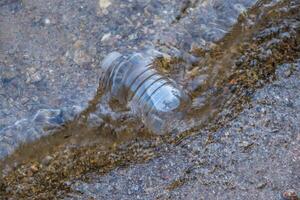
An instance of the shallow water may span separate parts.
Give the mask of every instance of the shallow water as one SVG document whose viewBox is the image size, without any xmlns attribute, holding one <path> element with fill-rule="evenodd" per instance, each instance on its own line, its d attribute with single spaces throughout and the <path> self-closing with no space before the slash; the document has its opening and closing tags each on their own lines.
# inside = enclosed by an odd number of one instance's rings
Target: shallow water
<svg viewBox="0 0 300 200">
<path fill-rule="evenodd" d="M 191 64 L 197 61 L 201 56 L 191 54 L 192 48 L 200 48 L 202 44 L 209 48 L 209 43 L 220 39 L 236 21 L 239 13 L 238 7 L 249 7 L 252 3 L 231 1 L 225 4 L 221 2 L 197 1 L 191 3 L 183 2 L 179 3 L 166 1 L 134 2 L 127 4 L 123 1 L 114 3 L 109 7 L 104 9 L 99 6 L 97 1 L 86 2 L 56 2 L 52 1 L 45 4 L 41 1 L 15 1 L 2 3 L 1 8 L 1 81 L 1 138 L 2 144 L 0 154 L 2 158 L 12 153 L 20 144 L 36 140 L 41 137 L 51 134 L 43 126 L 57 127 L 72 119 L 89 106 L 88 102 L 93 99 L 96 93 L 101 70 L 99 66 L 106 53 L 115 49 L 120 51 L 130 49 L 137 49 L 141 47 L 154 48 L 168 54 L 174 60 L 181 60 L 163 73 L 170 73 L 170 76 L 180 83 L 187 82 L 190 71 L 193 73 Z M 204 66 L 201 73 L 200 81 L 213 80 L 212 76 L 218 74 L 217 67 Z M 190 26 L 208 26 L 207 30 L 214 38 L 206 38 L 206 32 L 201 31 L 195 36 L 186 32 L 195 29 Z M 185 19 L 188 12 L 195 21 L 193 16 L 205 11 L 211 14 L 202 16 L 197 23 L 190 24 L 189 18 Z M 120 114 L 113 114 L 101 105 L 99 109 L 105 110 L 100 113 L 109 116 Z M 42 108 L 41 117 L 44 121 L 36 121 L 35 117 Z M 190 86 L 196 89 L 201 83 L 194 83 L 189 80 Z M 229 10 L 233 13 L 227 18 L 223 18 Z M 112 10 L 120 10 L 120 12 L 111 14 Z M 217 31 L 213 31 L 216 25 L 220 26 Z M 46 7 L 51 8 L 51 12 L 47 11 Z M 223 30 L 223 34 L 219 34 L 219 30 Z M 167 66 L 169 61 L 164 61 Z M 184 14 L 181 8 L 185 8 Z M 171 24 L 167 30 L 167 24 Z M 104 121 L 96 117 L 98 121 Z M 211 87 L 211 83 L 206 87 Z M 143 15 L 147 17 L 138 17 Z M 222 19 L 222 23 L 218 21 Z"/>
<path fill-rule="evenodd" d="M 113 3 L 110 7 L 104 9 L 99 6 L 97 1 L 85 2 L 70 2 L 52 1 L 45 4 L 41 1 L 10 1 L 1 5 L 1 73 L 2 77 L 1 96 L 1 140 L 3 144 L 0 150 L 0 154 L 2 158 L 12 153 L 20 144 L 36 140 L 41 137 L 51 134 L 44 126 L 54 128 L 72 120 L 85 109 L 89 110 L 89 101 L 96 101 L 96 93 L 101 70 L 99 66 L 106 53 L 115 49 L 123 51 L 145 47 L 150 49 L 154 48 L 168 55 L 168 59 L 161 62 L 169 69 L 163 73 L 168 74 L 178 82 L 182 82 L 195 90 L 200 87 L 205 91 L 209 93 L 219 70 L 217 66 L 210 67 L 203 63 L 201 69 L 196 69 L 191 65 L 199 59 L 205 62 L 203 57 L 192 52 L 201 49 L 206 50 L 229 31 L 231 26 L 237 21 L 239 14 L 245 8 L 256 3 L 253 1 L 230 1 L 226 2 L 218 1 L 196 1 L 186 2 L 166 1 L 134 2 L 130 3 L 122 1 Z M 110 112 L 105 105 L 98 105 L 102 115 L 117 116 L 121 114 Z M 205 26 L 203 31 L 191 34 L 187 32 Z M 42 120 L 36 121 L 36 117 L 40 112 Z M 112 10 L 120 10 L 120 12 L 111 14 Z M 232 12 L 230 16 L 224 18 L 228 12 Z M 195 72 L 201 74 L 200 77 L 193 74 Z M 212 82 L 204 86 L 208 79 Z M 189 80 L 190 76 L 194 76 L 194 80 Z M 208 32 L 211 37 L 206 37 Z M 210 14 L 202 16 L 202 13 Z M 190 18 L 186 17 L 189 12 Z M 172 65 L 168 63 L 175 61 Z"/>
<path fill-rule="evenodd" d="M 25 170 L 24 186 L 28 185 L 29 189 L 15 193 L 5 188 L 6 195 L 25 195 L 25 191 L 42 195 L 48 182 L 42 180 L 46 175 L 51 180 L 49 196 L 67 193 L 70 189 L 69 185 L 63 183 L 77 178 L 84 179 L 86 174 L 94 172 L 102 174 L 117 167 L 139 162 L 144 162 L 163 153 L 164 147 L 173 144 L 178 144 L 187 138 L 199 134 L 204 130 L 217 130 L 242 110 L 255 88 L 260 87 L 274 78 L 275 67 L 273 63 L 288 62 L 297 58 L 297 32 L 299 25 L 295 13 L 299 8 L 297 2 L 255 1 L 171 1 L 130 2 L 116 1 L 106 9 L 100 8 L 97 1 L 84 2 L 78 1 L 58 1 L 48 2 L 51 12 L 39 1 L 15 1 L 0 5 L 1 29 L 0 36 L 1 80 L 1 122 L 0 137 L 2 158 L 10 154 L 2 163 L 7 183 L 2 187 L 13 188 L 19 171 L 10 172 L 11 169 Z M 125 52 L 129 50 L 137 51 L 145 46 L 150 49 L 154 48 L 164 53 L 164 57 L 155 62 L 156 68 L 181 84 L 188 90 L 193 100 L 192 109 L 177 129 L 164 137 L 153 136 L 129 110 L 118 110 L 117 103 L 107 104 L 98 83 L 101 70 L 99 66 L 106 53 L 115 49 Z M 36 180 L 33 184 L 29 184 L 32 177 Z M 47 156 L 52 158 L 44 164 Z M 120 12 L 112 14 L 117 8 Z M 271 48 L 277 49 L 270 53 Z M 24 163 L 19 168 L 18 163 Z M 271 24 L 270 19 L 276 21 Z"/>
</svg>

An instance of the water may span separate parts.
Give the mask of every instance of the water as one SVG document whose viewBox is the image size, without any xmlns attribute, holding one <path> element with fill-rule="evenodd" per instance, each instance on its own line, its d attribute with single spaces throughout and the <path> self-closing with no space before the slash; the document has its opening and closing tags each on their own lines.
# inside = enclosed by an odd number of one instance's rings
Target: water
<svg viewBox="0 0 300 200">
<path fill-rule="evenodd" d="M 1 123 L 0 128 L 1 156 L 11 155 L 3 162 L 5 183 L 0 185 L 0 191 L 9 197 L 18 198 L 30 195 L 43 198 L 45 195 L 53 198 L 70 192 L 70 181 L 77 185 L 78 181 L 88 177 L 100 176 L 114 169 L 146 161 L 162 154 L 168 157 L 170 151 L 178 151 L 182 153 L 186 147 L 200 148 L 194 154 L 196 162 L 200 155 L 211 158 L 212 162 L 207 166 L 212 174 L 211 181 L 223 179 L 213 171 L 218 165 L 213 158 L 222 156 L 216 152 L 212 139 L 224 139 L 213 136 L 213 132 L 222 127 L 246 105 L 243 101 L 250 97 L 257 84 L 263 85 L 265 80 L 272 80 L 276 64 L 282 61 L 287 62 L 295 58 L 295 32 L 297 25 L 296 17 L 297 6 L 294 10 L 291 1 L 276 2 L 264 1 L 230 0 L 226 1 L 194 1 L 180 12 L 176 12 L 183 1 L 147 1 L 142 5 L 137 1 L 121 1 L 115 0 L 108 10 L 96 11 L 95 1 L 49 1 L 47 5 L 42 1 L 18 1 L 18 9 L 10 5 L 0 6 L 1 28 L 0 36 L 1 78 L 0 85 Z M 145 105 L 148 109 L 145 113 L 168 113 L 180 107 L 182 90 L 181 86 L 188 90 L 192 101 L 191 108 L 186 115 L 184 105 L 183 119 L 179 125 L 174 126 L 174 132 L 161 136 L 150 134 L 138 118 L 143 119 L 151 128 L 154 122 L 147 122 L 147 116 L 143 116 Z M 125 59 L 124 68 L 115 63 L 117 75 L 106 76 L 110 94 L 105 96 L 97 83 L 101 74 L 101 61 L 104 55 L 116 49 L 122 53 L 121 60 Z M 140 50 L 140 46 L 151 45 L 162 52 L 170 54 L 170 58 L 156 58 L 153 63 L 153 59 Z M 251 163 L 246 152 L 241 153 L 235 146 L 228 145 L 235 153 L 234 160 L 224 167 L 235 168 L 235 163 Z M 72 119 L 66 122 L 62 108 L 75 105 L 80 105 L 78 110 L 70 115 Z M 208 141 L 195 145 L 188 143 L 195 135 Z M 173 103 L 167 108 L 162 100 L 169 91 L 174 91 L 167 100 Z M 164 84 L 169 86 L 154 96 L 154 88 L 163 88 Z M 161 161 L 154 160 L 155 170 L 162 165 Z M 131 66 L 145 66 L 136 70 L 126 71 Z M 202 146 L 211 146 L 211 151 L 200 151 Z M 28 119 L 7 127 L 5 126 L 23 118 Z M 178 159 L 177 165 L 191 164 Z M 104 97 L 115 97 L 109 104 Z M 124 79 L 126 73 L 131 74 L 127 83 Z M 134 76 L 141 82 L 133 85 Z M 259 134 L 253 132 L 253 136 L 263 139 Z M 257 140 L 251 148 L 261 145 Z M 108 60 L 118 59 L 119 53 Z M 155 115 L 160 119 L 168 116 Z M 45 125 L 55 126 L 53 130 Z M 47 18 L 51 23 L 43 23 Z M 251 125 L 255 119 L 249 118 Z M 238 140 L 233 137 L 233 141 L 238 144 Z M 133 64 L 126 60 L 132 58 Z M 198 161 L 201 170 L 202 161 Z M 151 177 L 151 172 L 144 175 Z M 83 193 L 90 188 L 83 188 Z M 208 130 L 209 135 L 202 133 Z M 255 173 L 250 176 L 261 176 Z M 144 75 L 139 75 L 145 69 Z"/>
<path fill-rule="evenodd" d="M 171 79 L 163 75 L 159 74 L 154 65 L 154 60 L 145 54 L 141 53 L 134 53 L 124 56 L 117 52 L 113 52 L 106 57 L 103 62 L 102 67 L 104 71 L 103 77 L 100 84 L 104 84 L 104 89 L 110 97 L 118 100 L 122 105 L 129 106 L 132 111 L 141 118 L 148 128 L 157 134 L 163 134 L 172 131 L 184 116 L 191 102 L 189 97 L 183 89 Z"/>
<path fill-rule="evenodd" d="M 222 76 L 226 76 L 232 72 L 228 63 L 223 63 L 223 58 L 218 65 L 213 61 L 206 58 L 210 56 L 196 53 L 210 51 L 217 40 L 221 39 L 237 21 L 240 13 L 255 4 L 256 0 L 202 1 L 194 1 L 168 0 L 160 1 L 152 0 L 130 1 L 116 0 L 105 11 L 98 7 L 99 1 L 95 0 L 87 2 L 79 1 L 50 1 L 46 4 L 42 1 L 29 0 L 25 2 L 18 0 L 14 1 L 1 1 L 0 22 L 0 71 L 1 75 L 0 88 L 0 140 L 4 143 L 1 147 L 0 158 L 6 157 L 24 143 L 30 142 L 32 138 L 38 139 L 53 133 L 46 130 L 40 130 L 41 123 L 37 126 L 31 119 L 41 110 L 61 110 L 70 117 L 55 116 L 62 125 L 77 118 L 85 109 L 94 111 L 93 117 L 86 117 L 93 120 L 92 124 L 102 125 L 104 120 L 108 128 L 121 133 L 128 125 L 115 122 L 124 118 L 124 113 L 114 112 L 103 102 L 98 103 L 96 91 L 101 73 L 100 64 L 105 55 L 115 49 L 121 52 L 131 50 L 139 52 L 142 46 L 150 46 L 170 55 L 172 61 L 162 71 L 176 82 L 188 89 L 192 88 L 193 106 L 198 109 L 192 120 L 199 124 L 204 123 L 204 119 L 214 113 L 215 99 L 209 98 L 215 89 L 214 85 Z M 178 126 L 180 132 L 193 127 L 193 123 Z M 243 23 L 247 25 L 248 21 L 240 23 L 239 30 L 243 30 Z M 89 101 L 94 102 L 93 106 L 89 107 Z M 49 122 L 45 121 L 45 127 Z"/>
</svg>

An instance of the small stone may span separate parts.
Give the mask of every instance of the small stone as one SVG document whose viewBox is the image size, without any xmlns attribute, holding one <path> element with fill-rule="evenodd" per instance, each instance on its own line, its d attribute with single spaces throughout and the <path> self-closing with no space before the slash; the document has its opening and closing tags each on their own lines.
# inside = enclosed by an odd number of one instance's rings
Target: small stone
<svg viewBox="0 0 300 200">
<path fill-rule="evenodd" d="M 266 188 L 267 182 L 261 182 L 257 184 L 256 188 L 259 189 L 263 189 L 265 186 Z"/>
<path fill-rule="evenodd" d="M 101 40 L 102 42 L 106 41 L 111 37 L 111 33 L 107 33 L 105 34 L 104 34 Z"/>
<path fill-rule="evenodd" d="M 251 143 L 247 141 L 243 141 L 238 145 L 241 147 L 246 148 L 250 147 L 253 143 Z"/>
<path fill-rule="evenodd" d="M 5 84 L 9 84 L 11 80 L 12 80 L 17 76 L 17 72 L 12 68 L 9 68 L 0 66 L 0 67 L 5 70 L 1 71 L 1 75 L 0 80 L 5 86 Z"/>
<path fill-rule="evenodd" d="M 36 83 L 42 80 L 43 77 L 42 76 L 40 72 L 38 71 L 37 70 L 35 67 L 32 67 L 28 69 L 27 72 L 27 76 L 26 83 Z"/>
<path fill-rule="evenodd" d="M 111 4 L 110 0 L 99 0 L 99 5 L 101 9 L 107 9 Z"/>
<path fill-rule="evenodd" d="M 44 25 L 49 25 L 51 22 L 49 18 L 45 18 L 44 23 L 46 24 Z"/>
<path fill-rule="evenodd" d="M 35 173 L 36 172 L 38 171 L 38 167 L 36 165 L 32 165 L 30 168 L 31 171 Z"/>
<path fill-rule="evenodd" d="M 290 77 L 292 73 L 293 72 L 289 69 L 287 69 L 284 73 L 284 74 L 286 77 Z"/>
<path fill-rule="evenodd" d="M 48 165 L 51 161 L 53 158 L 54 157 L 52 157 L 48 155 L 49 156 L 47 156 L 40 162 L 44 165 Z"/>
<path fill-rule="evenodd" d="M 292 189 L 290 189 L 286 190 L 286 191 L 282 193 L 282 198 L 285 200 L 299 200 L 298 196 L 296 191 Z"/>
<path fill-rule="evenodd" d="M 132 195 L 134 193 L 129 189 L 128 188 L 127 193 L 128 195 Z"/>
<path fill-rule="evenodd" d="M 33 83 L 36 83 L 42 80 L 42 77 L 40 73 L 38 72 L 37 72 L 31 75 L 31 81 L 29 82 Z"/>
<path fill-rule="evenodd" d="M 81 40 L 77 40 L 73 45 L 75 49 L 79 49 L 83 46 L 84 42 Z"/>
</svg>

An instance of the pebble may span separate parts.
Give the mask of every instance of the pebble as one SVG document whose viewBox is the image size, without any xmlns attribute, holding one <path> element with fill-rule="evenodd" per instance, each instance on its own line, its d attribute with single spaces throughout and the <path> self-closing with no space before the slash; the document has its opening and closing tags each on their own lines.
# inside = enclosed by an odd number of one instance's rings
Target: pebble
<svg viewBox="0 0 300 200">
<path fill-rule="evenodd" d="M 286 191 L 282 193 L 282 196 L 283 200 L 299 200 L 298 196 L 296 191 L 292 189 L 290 189 L 286 190 Z"/>
<path fill-rule="evenodd" d="M 48 155 L 49 156 L 47 156 L 40 162 L 44 165 L 48 165 L 53 158 L 54 157 L 52 157 Z"/>
<path fill-rule="evenodd" d="M 262 189 L 266 187 L 267 186 L 267 182 L 261 182 L 257 184 L 256 188 L 258 189 Z"/>
<path fill-rule="evenodd" d="M 102 42 L 106 41 L 111 37 L 111 33 L 110 32 L 105 34 L 104 34 L 102 38 L 101 39 Z"/>
<path fill-rule="evenodd" d="M 27 76 L 26 83 L 36 83 L 42 80 L 42 76 L 40 72 L 38 71 L 37 70 L 35 67 L 32 67 L 28 69 L 27 72 Z"/>
<path fill-rule="evenodd" d="M 13 79 L 17 76 L 17 72 L 12 68 L 6 67 L 2 67 L 1 65 L 1 70 L 4 69 L 6 70 L 1 71 L 1 75 L 0 79 L 3 84 L 7 84 Z"/>
<path fill-rule="evenodd" d="M 46 24 L 44 25 L 49 25 L 51 22 L 49 18 L 45 18 L 44 23 Z"/>
<path fill-rule="evenodd" d="M 33 173 L 37 172 L 38 171 L 38 167 L 36 165 L 32 165 L 30 168 Z"/>
<path fill-rule="evenodd" d="M 101 9 L 107 9 L 111 4 L 110 0 L 99 0 L 99 5 Z"/>
<path fill-rule="evenodd" d="M 285 77 L 290 77 L 292 73 L 293 72 L 289 69 L 287 69 L 284 73 Z"/>
<path fill-rule="evenodd" d="M 75 49 L 79 49 L 83 47 L 84 43 L 85 42 L 81 40 L 77 40 L 73 45 L 73 46 Z"/>
<path fill-rule="evenodd" d="M 253 143 L 246 141 L 242 141 L 239 145 L 240 147 L 247 148 L 251 146 L 252 144 L 253 146 Z"/>
</svg>

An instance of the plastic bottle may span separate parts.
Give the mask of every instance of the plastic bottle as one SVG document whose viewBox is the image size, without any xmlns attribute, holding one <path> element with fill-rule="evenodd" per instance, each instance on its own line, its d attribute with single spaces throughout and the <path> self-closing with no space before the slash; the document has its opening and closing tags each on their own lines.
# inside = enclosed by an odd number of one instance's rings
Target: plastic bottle
<svg viewBox="0 0 300 200">
<path fill-rule="evenodd" d="M 117 99 L 121 105 L 127 105 L 134 113 L 140 117 L 145 125 L 156 134 L 164 134 L 173 130 L 183 117 L 190 104 L 190 98 L 174 81 L 167 77 L 160 74 L 153 66 L 153 60 L 151 57 L 141 53 L 134 53 L 127 55 L 123 55 L 117 52 L 112 52 L 103 60 L 102 67 L 104 71 L 102 79 L 102 85 L 111 98 Z"/>
</svg>

